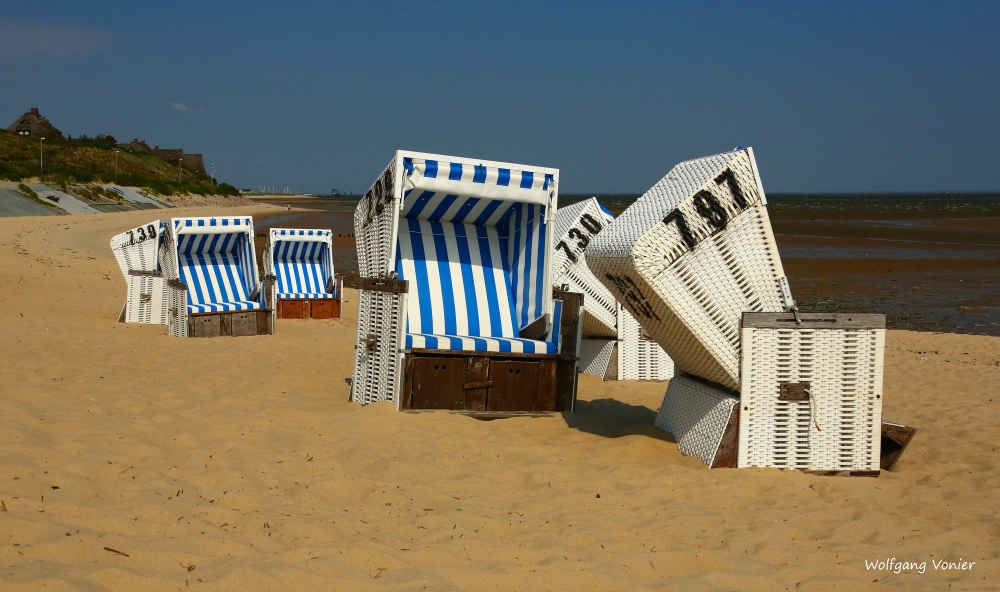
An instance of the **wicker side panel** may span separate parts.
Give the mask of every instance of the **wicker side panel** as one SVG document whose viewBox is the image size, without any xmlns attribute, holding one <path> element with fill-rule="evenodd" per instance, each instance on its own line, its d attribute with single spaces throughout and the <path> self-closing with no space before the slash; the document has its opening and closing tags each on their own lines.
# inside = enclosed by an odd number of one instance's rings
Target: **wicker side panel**
<svg viewBox="0 0 1000 592">
<path fill-rule="evenodd" d="M 583 334 L 590 337 L 603 337 L 614 338 L 618 335 L 616 328 L 617 324 L 616 309 L 618 304 L 611 292 L 597 279 L 586 265 L 584 258 L 581 265 L 572 266 L 552 282 L 557 286 L 567 283 L 569 291 L 583 293 L 585 297 L 584 306 L 585 312 Z"/>
<path fill-rule="evenodd" d="M 677 376 L 671 380 L 662 403 L 654 425 L 672 434 L 677 441 L 679 450 L 686 455 L 701 458 L 708 466 L 712 465 L 734 408 L 739 403 L 739 399 L 725 390 L 686 376 Z"/>
<path fill-rule="evenodd" d="M 360 289 L 355 367 L 352 383 L 352 400 L 364 404 L 382 401 L 397 401 L 401 383 L 405 323 L 406 293 L 385 292 Z M 369 348 L 366 342 L 370 334 L 375 336 L 374 347 Z"/>
<path fill-rule="evenodd" d="M 868 330 L 848 329 L 754 328 L 743 328 L 743 385 L 741 392 L 739 466 L 789 467 L 814 470 L 879 470 L 880 454 L 881 401 L 885 330 L 881 329 Z M 809 398 L 801 401 L 781 401 L 779 397 L 781 383 L 808 383 Z"/>
<path fill-rule="evenodd" d="M 617 341 L 613 340 L 591 339 L 582 339 L 579 366 L 581 372 L 600 377 L 604 377 L 608 368 L 609 363 Z"/>
<path fill-rule="evenodd" d="M 146 276 L 128 276 L 128 295 L 125 321 L 129 323 L 168 324 L 168 311 L 170 298 L 166 279 L 162 277 Z"/>
<path fill-rule="evenodd" d="M 621 377 L 625 380 L 670 380 L 674 374 L 674 362 L 659 344 L 648 337 L 640 326 L 638 322 L 626 309 L 621 316 Z"/>
<path fill-rule="evenodd" d="M 168 298 L 167 317 L 168 331 L 169 335 L 177 337 L 188 337 L 187 295 L 186 290 L 173 285 L 168 282 L 167 290 Z"/>
<path fill-rule="evenodd" d="M 398 222 L 398 205 L 395 198 L 396 159 L 394 157 L 373 185 L 360 200 L 355 212 L 354 220 L 359 272 L 359 277 L 384 278 L 393 270 L 395 251 L 395 235 Z"/>
</svg>

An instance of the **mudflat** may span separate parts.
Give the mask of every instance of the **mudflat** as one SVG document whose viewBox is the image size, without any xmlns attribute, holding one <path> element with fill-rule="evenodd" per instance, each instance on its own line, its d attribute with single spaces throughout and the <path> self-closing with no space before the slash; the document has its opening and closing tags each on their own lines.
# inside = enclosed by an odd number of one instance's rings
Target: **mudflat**
<svg viewBox="0 0 1000 592">
<path fill-rule="evenodd" d="M 364 407 L 347 401 L 354 356 L 357 292 L 346 292 L 345 321 L 278 321 L 274 336 L 204 339 L 170 338 L 165 327 L 118 324 L 126 287 L 107 245 L 111 235 L 150 219 L 150 212 L 0 219 L 0 590 L 395 590 L 878 589 L 887 584 L 901 588 L 993 589 L 1000 576 L 1000 462 L 1000 337 L 889 330 L 885 366 L 884 417 L 920 430 L 895 469 L 876 478 L 821 477 L 794 471 L 707 469 L 699 460 L 680 455 L 670 435 L 651 426 L 667 383 L 607 382 L 581 375 L 577 414 L 484 421 L 445 412 L 402 414 L 386 403 Z M 273 206 L 240 209 L 171 210 L 170 215 L 274 214 Z M 865 566 L 890 559 L 927 564 L 925 572 Z M 934 568 L 940 560 L 976 564 L 967 570 Z"/>
</svg>

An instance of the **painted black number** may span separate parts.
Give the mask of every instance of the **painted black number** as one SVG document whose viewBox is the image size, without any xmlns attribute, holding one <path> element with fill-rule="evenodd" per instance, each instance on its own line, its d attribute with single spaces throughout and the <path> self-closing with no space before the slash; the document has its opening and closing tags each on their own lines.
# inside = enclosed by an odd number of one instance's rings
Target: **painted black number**
<svg viewBox="0 0 1000 592">
<path fill-rule="evenodd" d="M 148 234 L 149 238 L 154 238 L 157 236 L 157 232 L 155 227 L 152 223 L 147 226 Z"/>
<path fill-rule="evenodd" d="M 715 178 L 715 182 L 720 185 L 724 182 L 727 184 L 733 196 L 734 200 L 741 209 L 748 207 L 748 202 L 741 189 L 735 175 L 730 168 L 726 168 L 720 175 Z"/>
<path fill-rule="evenodd" d="M 580 220 L 581 225 L 588 231 L 592 234 L 596 235 L 602 229 L 602 225 L 599 221 L 595 219 L 589 214 L 585 213 Z"/>
<path fill-rule="evenodd" d="M 563 249 L 567 256 L 567 257 L 571 262 L 575 263 L 579 260 L 564 241 L 559 241 L 556 246 L 557 249 Z"/>
<path fill-rule="evenodd" d="M 139 227 L 135 230 L 137 230 L 139 237 L 138 242 L 141 242 L 147 240 L 147 236 L 144 227 Z"/>
<path fill-rule="evenodd" d="M 694 195 L 693 202 L 699 214 L 717 229 L 723 228 L 728 222 L 729 218 L 728 214 L 722 206 L 717 197 L 707 190 L 701 190 Z"/>
<path fill-rule="evenodd" d="M 693 249 L 697 243 L 694 236 L 692 235 L 685 219 L 682 213 L 679 209 L 676 209 L 663 219 L 663 223 L 667 225 L 675 221 L 677 222 L 678 229 L 683 239 L 689 248 Z"/>
<path fill-rule="evenodd" d="M 578 238 L 577 246 L 582 249 L 586 248 L 590 241 L 590 238 L 575 228 L 570 228 L 568 235 L 571 238 Z"/>
</svg>

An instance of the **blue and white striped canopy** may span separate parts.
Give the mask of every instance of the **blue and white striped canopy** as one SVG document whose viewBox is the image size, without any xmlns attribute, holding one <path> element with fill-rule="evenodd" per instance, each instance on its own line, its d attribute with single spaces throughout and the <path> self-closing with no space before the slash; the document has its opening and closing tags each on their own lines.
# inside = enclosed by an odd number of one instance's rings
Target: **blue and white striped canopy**
<svg viewBox="0 0 1000 592">
<path fill-rule="evenodd" d="M 278 299 L 297 298 L 336 298 L 336 293 L 327 293 L 327 286 L 334 273 L 332 254 L 332 232 L 328 230 L 306 229 L 286 229 L 272 228 L 270 232 L 271 258 L 276 278 L 276 290 Z"/>
<path fill-rule="evenodd" d="M 187 297 L 188 313 L 219 312 L 265 308 L 262 290 L 257 299 L 251 300 L 250 296 L 258 286 L 257 268 L 254 256 L 252 219 L 248 217 L 218 217 L 214 218 L 173 218 L 171 223 L 177 252 L 177 260 L 180 280 L 188 286 Z"/>
<path fill-rule="evenodd" d="M 497 167 L 413 158 L 404 158 L 404 191 L 397 241 L 396 270 L 400 278 L 410 281 L 407 315 L 408 338 L 413 347 L 499 351 L 544 352 L 551 348 L 543 342 L 520 339 L 520 331 L 544 315 L 550 283 L 547 210 L 554 194 L 554 175 Z"/>
</svg>

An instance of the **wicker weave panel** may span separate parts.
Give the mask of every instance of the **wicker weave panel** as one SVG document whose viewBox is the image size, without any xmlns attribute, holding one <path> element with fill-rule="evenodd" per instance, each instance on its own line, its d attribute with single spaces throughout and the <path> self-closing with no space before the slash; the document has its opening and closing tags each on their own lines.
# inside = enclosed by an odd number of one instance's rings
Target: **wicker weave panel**
<svg viewBox="0 0 1000 592">
<path fill-rule="evenodd" d="M 587 264 L 585 252 L 594 235 L 591 230 L 596 228 L 599 233 L 608 223 L 595 197 L 557 210 L 553 227 L 553 245 L 564 243 L 576 259 L 572 260 L 564 248 L 554 248 L 552 264 L 554 286 L 568 285 L 569 290 L 585 294 L 583 334 L 589 337 L 603 337 L 613 339 L 617 337 L 617 303 L 613 295 L 593 274 Z M 581 220 L 585 215 L 589 217 L 584 225 Z"/>
<path fill-rule="evenodd" d="M 710 467 L 714 460 L 724 433 L 735 406 L 739 403 L 739 399 L 725 390 L 686 376 L 675 376 L 670 382 L 656 419 L 654 425 L 672 434 L 677 441 L 679 450 L 686 455 L 700 458 Z"/>
<path fill-rule="evenodd" d="M 168 284 L 168 310 L 167 308 L 168 331 L 169 335 L 177 337 L 188 337 L 188 328 L 187 299 L 186 291 Z"/>
<path fill-rule="evenodd" d="M 604 378 L 607 371 L 615 345 L 620 342 L 616 340 L 588 339 L 581 339 L 581 346 L 579 367 L 581 372 Z"/>
<path fill-rule="evenodd" d="M 621 318 L 621 346 L 619 352 L 620 378 L 626 380 L 653 380 L 657 381 L 670 380 L 674 374 L 674 362 L 658 343 L 649 338 L 634 317 L 627 311 L 622 311 Z"/>
<path fill-rule="evenodd" d="M 168 324 L 168 314 L 169 296 L 167 288 L 167 281 L 164 277 L 141 276 L 127 276 L 128 295 L 125 321 L 129 323 Z"/>
<path fill-rule="evenodd" d="M 360 200 L 355 212 L 354 221 L 359 270 L 360 277 L 384 278 L 394 269 L 396 233 L 398 226 L 398 215 L 399 202 L 395 192 L 397 158 L 393 158 L 373 185 Z"/>
<path fill-rule="evenodd" d="M 681 163 L 591 242 L 586 258 L 593 272 L 638 320 L 650 337 L 662 346 L 680 370 L 734 390 L 739 389 L 739 325 L 742 312 L 784 311 L 785 305 L 780 284 L 783 271 L 749 151 L 739 151 Z M 665 216 L 679 210 L 686 221 L 687 239 L 678 221 L 664 223 Z M 706 214 L 707 193 L 717 208 Z M 724 175 L 730 175 L 738 190 L 734 192 Z M 696 241 L 694 248 L 688 246 L 688 240 Z"/>
<path fill-rule="evenodd" d="M 359 311 L 366 311 L 363 315 L 359 314 L 355 363 L 352 385 L 352 400 L 364 404 L 382 401 L 396 401 L 401 385 L 406 302 L 406 294 L 365 290 L 360 290 L 359 295 Z M 375 349 L 369 349 L 361 343 L 370 333 L 379 337 Z"/>
<path fill-rule="evenodd" d="M 738 463 L 740 467 L 757 466 L 825 470 L 878 470 L 880 458 L 881 403 L 885 330 L 881 329 L 792 329 L 743 328 L 742 332 L 743 346 L 743 369 Z M 809 382 L 810 401 L 779 401 L 780 383 L 795 383 Z"/>
</svg>

